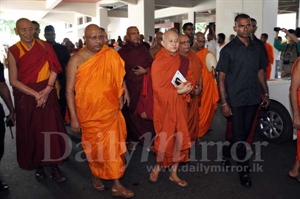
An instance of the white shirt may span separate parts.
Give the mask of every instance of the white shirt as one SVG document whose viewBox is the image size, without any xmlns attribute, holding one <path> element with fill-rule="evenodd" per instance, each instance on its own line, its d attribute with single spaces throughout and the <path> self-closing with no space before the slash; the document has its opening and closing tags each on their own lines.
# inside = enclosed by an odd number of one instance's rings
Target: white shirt
<svg viewBox="0 0 300 199">
<path fill-rule="evenodd" d="M 217 47 L 216 53 L 216 57 L 217 61 L 219 61 L 220 53 L 221 49 L 225 46 L 225 42 L 224 41 L 223 45 L 218 44 Z"/>
<path fill-rule="evenodd" d="M 210 41 L 206 41 L 205 47 L 211 52 L 215 55 L 216 55 L 216 51 L 217 45 L 216 39 L 215 41 L 214 39 Z"/>
</svg>

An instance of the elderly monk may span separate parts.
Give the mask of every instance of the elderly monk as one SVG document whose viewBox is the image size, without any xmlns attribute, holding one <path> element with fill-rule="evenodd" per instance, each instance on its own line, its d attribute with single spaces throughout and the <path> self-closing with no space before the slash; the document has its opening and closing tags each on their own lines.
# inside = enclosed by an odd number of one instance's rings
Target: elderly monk
<svg viewBox="0 0 300 199">
<path fill-rule="evenodd" d="M 125 161 L 124 154 L 126 151 L 125 139 L 126 141 L 126 127 L 124 119 L 121 112 L 123 105 L 123 79 L 125 74 L 124 63 L 116 51 L 110 48 L 104 44 L 105 38 L 104 32 L 96 24 L 91 24 L 86 27 L 84 34 L 84 39 L 87 45 L 76 54 L 72 56 L 67 67 L 67 99 L 71 120 L 71 130 L 76 133 L 82 132 L 82 146 L 87 157 L 92 174 L 93 185 L 96 190 L 100 191 L 105 189 L 102 179 L 115 181 L 112 187 L 112 195 L 130 198 L 136 195 L 130 190 L 125 188 L 118 180 L 124 175 L 125 165 Z"/>
<path fill-rule="evenodd" d="M 204 136 L 209 129 L 213 119 L 219 98 L 217 83 L 214 76 L 214 72 L 217 64 L 215 56 L 209 51 L 205 47 L 205 37 L 203 33 L 199 32 L 195 34 L 195 40 L 193 48 L 200 60 L 203 66 L 202 69 L 203 86 L 203 90 L 201 98 L 201 105 L 199 109 L 200 116 L 199 129 L 197 143 L 198 145 L 200 142 L 200 138 Z"/>
<path fill-rule="evenodd" d="M 192 94 L 191 97 L 192 97 L 190 102 L 188 105 L 188 126 L 192 143 L 196 140 L 199 129 L 199 113 L 200 99 L 201 99 L 200 95 L 202 91 L 202 64 L 200 60 L 196 54 L 190 50 L 190 41 L 188 37 L 186 35 L 180 34 L 179 37 L 179 54 L 184 55 L 182 56 L 188 57 L 190 65 L 188 66 L 191 68 L 193 76 L 193 85 L 195 89 Z"/>
<path fill-rule="evenodd" d="M 121 57 L 125 62 L 125 67 L 126 73 L 125 80 L 130 100 L 129 106 L 125 106 L 123 109 L 123 113 L 126 121 L 128 134 L 128 140 L 131 142 L 135 141 L 139 141 L 146 146 L 150 147 L 152 138 L 154 134 L 154 128 L 152 119 L 153 117 L 153 108 L 151 108 L 153 104 L 153 98 L 146 98 L 150 100 L 145 101 L 144 107 L 150 109 L 149 111 L 145 110 L 138 111 L 141 104 L 141 101 L 145 90 L 149 90 L 152 91 L 151 84 L 151 75 L 150 68 L 152 64 L 153 59 L 147 49 L 144 45 L 140 43 L 140 38 L 139 31 L 137 27 L 132 26 L 127 29 L 127 33 L 128 39 L 126 45 L 121 48 L 118 52 Z M 134 149 L 133 145 L 129 143 L 129 149 Z"/>
<path fill-rule="evenodd" d="M 151 56 L 154 58 L 155 58 L 155 55 L 162 49 L 161 40 L 162 42 L 162 37 L 163 33 L 161 32 L 157 32 L 155 36 L 155 44 L 152 48 L 151 47 L 149 51 Z"/>
<path fill-rule="evenodd" d="M 54 86 L 57 75 L 62 69 L 52 47 L 46 42 L 33 38 L 33 24 L 28 19 L 22 18 L 16 22 L 15 33 L 20 36 L 20 41 L 9 48 L 8 56 L 9 68 L 9 76 L 10 82 L 13 87 L 13 91 L 15 104 L 16 122 L 16 131 L 17 159 L 20 167 L 28 170 L 35 169 L 35 176 L 37 180 L 43 180 L 46 176 L 43 166 L 52 165 L 52 178 L 58 182 L 62 182 L 66 180 L 57 165 L 63 162 L 63 157 L 65 153 L 65 141 L 62 136 L 66 136 L 64 124 L 60 112 L 57 95 Z"/>
<path fill-rule="evenodd" d="M 178 35 L 173 31 L 166 31 L 163 36 L 162 46 L 164 47 L 160 55 L 154 60 L 151 73 L 153 78 L 154 116 L 153 118 L 156 135 L 154 143 L 154 147 L 156 154 L 156 161 L 157 163 L 150 175 L 149 181 L 156 182 L 160 171 L 160 167 L 167 167 L 171 166 L 171 172 L 169 178 L 169 180 L 184 188 L 188 183 L 178 177 L 177 172 L 179 163 L 188 161 L 189 157 L 189 150 L 191 146 L 190 137 L 187 124 L 187 102 L 189 102 L 190 98 L 189 94 L 193 88 L 191 84 L 193 79 L 189 65 L 189 59 L 178 54 Z M 177 85 L 171 83 L 173 77 L 178 70 L 186 78 L 187 82 L 178 81 Z"/>
<path fill-rule="evenodd" d="M 289 172 L 288 176 L 294 179 L 298 182 L 300 183 L 300 172 L 299 174 L 300 166 L 300 107 L 300 59 L 298 58 L 295 62 L 293 67 L 292 68 L 292 76 L 290 88 L 290 93 L 291 101 L 293 112 L 293 125 L 297 130 L 297 153 L 295 162 L 292 168 Z"/>
</svg>

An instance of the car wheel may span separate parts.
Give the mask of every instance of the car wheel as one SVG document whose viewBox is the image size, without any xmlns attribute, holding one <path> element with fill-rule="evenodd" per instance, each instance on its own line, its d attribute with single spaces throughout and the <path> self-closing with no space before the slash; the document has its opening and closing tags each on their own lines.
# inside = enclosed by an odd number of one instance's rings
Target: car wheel
<svg viewBox="0 0 300 199">
<path fill-rule="evenodd" d="M 281 104 L 276 101 L 270 99 L 270 103 L 267 109 L 268 110 L 262 110 L 259 118 L 258 119 L 257 130 L 262 137 L 266 140 L 272 143 L 281 143 L 286 142 L 292 139 L 293 133 L 293 126 L 292 119 L 289 113 L 285 107 Z"/>
</svg>

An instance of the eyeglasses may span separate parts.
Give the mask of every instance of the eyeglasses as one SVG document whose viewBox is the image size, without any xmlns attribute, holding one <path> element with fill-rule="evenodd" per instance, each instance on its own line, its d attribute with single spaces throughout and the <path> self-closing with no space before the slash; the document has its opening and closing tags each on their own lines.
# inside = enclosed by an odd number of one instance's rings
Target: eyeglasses
<svg viewBox="0 0 300 199">
<path fill-rule="evenodd" d="M 96 41 L 97 39 L 102 40 L 105 38 L 103 37 L 105 36 L 101 35 L 99 36 L 87 37 L 92 41 Z"/>
<path fill-rule="evenodd" d="M 178 42 L 182 45 L 190 45 L 191 42 L 189 41 L 184 41 L 182 42 Z"/>
</svg>

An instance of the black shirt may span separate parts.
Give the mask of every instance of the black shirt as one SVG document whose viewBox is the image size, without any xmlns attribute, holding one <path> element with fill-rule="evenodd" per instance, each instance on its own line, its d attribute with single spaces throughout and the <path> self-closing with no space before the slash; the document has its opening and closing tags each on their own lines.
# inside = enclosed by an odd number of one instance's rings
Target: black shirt
<svg viewBox="0 0 300 199">
<path fill-rule="evenodd" d="M 60 44 L 56 43 L 53 45 L 52 46 L 56 54 L 60 64 L 62 68 L 62 72 L 58 74 L 58 78 L 61 85 L 64 89 L 66 82 L 66 67 L 70 58 L 70 54 L 68 50 L 65 46 L 64 46 Z"/>
<path fill-rule="evenodd" d="M 261 99 L 261 91 L 260 84 L 258 78 L 258 71 L 264 68 L 268 65 L 268 61 L 264 54 L 264 50 L 261 45 L 257 42 L 249 39 L 249 43 L 247 48 L 237 36 L 230 42 L 224 46 L 220 53 L 220 58 L 216 68 L 217 70 L 226 74 L 225 79 L 225 84 L 227 97 L 227 101 L 232 107 L 236 107 L 248 105 L 252 105 L 259 104 Z"/>
<path fill-rule="evenodd" d="M 4 71 L 4 64 L 3 66 L 2 62 L 0 62 L 0 82 L 5 82 Z"/>
<path fill-rule="evenodd" d="M 264 54 L 268 60 L 268 54 L 264 43 L 254 35 L 253 36 L 253 40 L 259 43 L 259 44 L 263 49 Z"/>
</svg>

